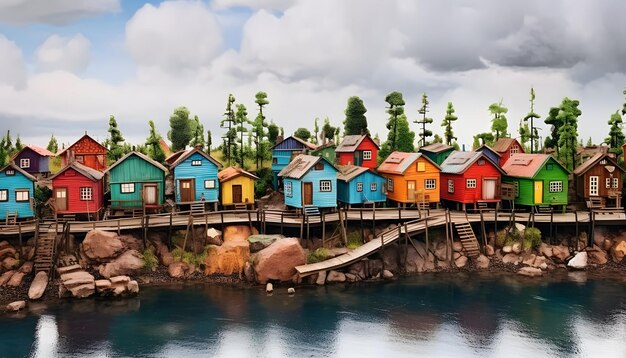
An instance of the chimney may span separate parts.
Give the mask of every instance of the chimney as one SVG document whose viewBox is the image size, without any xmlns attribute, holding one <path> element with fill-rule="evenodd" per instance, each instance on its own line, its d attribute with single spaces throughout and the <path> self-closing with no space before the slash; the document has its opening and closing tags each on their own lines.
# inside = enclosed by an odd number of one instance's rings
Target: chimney
<svg viewBox="0 0 626 358">
<path fill-rule="evenodd" d="M 193 147 L 199 151 L 202 151 L 204 147 L 202 144 L 197 144 Z"/>
</svg>

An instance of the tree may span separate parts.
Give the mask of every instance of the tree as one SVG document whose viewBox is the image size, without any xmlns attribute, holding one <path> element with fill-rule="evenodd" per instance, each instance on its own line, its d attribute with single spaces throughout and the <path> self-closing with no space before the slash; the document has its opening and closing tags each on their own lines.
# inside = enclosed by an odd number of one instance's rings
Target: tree
<svg viewBox="0 0 626 358">
<path fill-rule="evenodd" d="M 4 136 L 0 141 L 0 167 L 4 167 L 4 166 L 6 163 L 7 158 L 8 154 L 5 148 L 6 142 Z"/>
<path fill-rule="evenodd" d="M 589 137 L 586 144 L 586 147 L 591 147 L 593 146 L 593 142 L 591 137 Z"/>
<path fill-rule="evenodd" d="M 483 145 L 487 145 L 491 144 L 494 140 L 495 139 L 493 134 L 489 132 L 483 132 L 485 133 L 480 133 L 474 136 L 474 143 L 475 149 L 480 146 Z"/>
<path fill-rule="evenodd" d="M 503 106 L 502 100 L 498 103 L 492 103 L 488 108 L 490 112 L 494 117 L 492 119 L 492 125 L 491 129 L 493 133 L 495 141 L 501 138 L 507 137 L 508 124 L 507 119 L 505 115 L 509 110 Z"/>
<path fill-rule="evenodd" d="M 168 137 L 172 144 L 172 150 L 175 152 L 186 148 L 192 138 L 195 129 L 189 117 L 189 110 L 185 107 L 177 107 L 170 117 L 170 130 L 168 133 Z"/>
<path fill-rule="evenodd" d="M 121 158 L 124 154 L 124 149 L 122 144 L 125 140 L 120 131 L 116 120 L 114 116 L 110 114 L 109 122 L 109 126 L 108 130 L 109 136 L 105 141 L 105 145 L 108 149 L 107 154 L 108 159 L 114 162 Z"/>
<path fill-rule="evenodd" d="M 605 139 L 605 143 L 609 144 L 609 151 L 617 156 L 622 155 L 622 145 L 624 144 L 625 138 L 623 131 L 623 121 L 618 109 L 614 114 L 612 114 L 608 122 L 610 126 L 609 136 Z"/>
<path fill-rule="evenodd" d="M 558 138 L 559 158 L 569 170 L 573 170 L 576 166 L 577 162 L 576 157 L 577 153 L 576 152 L 578 140 L 577 125 L 578 127 L 578 118 L 582 113 L 578 108 L 579 104 L 579 100 L 572 100 L 566 97 L 562 101 L 557 118 L 562 124 L 558 130 L 559 140 Z"/>
<path fill-rule="evenodd" d="M 52 134 L 46 149 L 51 152 L 53 153 L 57 153 L 58 149 L 58 144 L 57 140 L 54 135 L 55 134 Z"/>
<path fill-rule="evenodd" d="M 249 136 L 250 135 L 245 125 L 249 122 L 247 115 L 247 110 L 244 104 L 239 104 L 235 107 L 237 108 L 236 117 L 237 131 L 239 134 L 239 154 L 238 158 L 240 163 L 240 168 L 245 169 L 244 165 L 245 155 L 245 146 L 244 137 L 245 135 Z"/>
<path fill-rule="evenodd" d="M 268 141 L 273 145 L 277 144 L 276 142 L 279 135 L 280 129 L 273 121 L 268 125 L 267 132 Z"/>
<path fill-rule="evenodd" d="M 311 137 L 311 134 L 309 130 L 305 128 L 299 128 L 294 132 L 294 136 L 303 140 L 306 141 Z"/>
<path fill-rule="evenodd" d="M 165 154 L 162 149 L 160 143 L 162 138 L 160 134 L 156 131 L 154 122 L 150 119 L 149 124 L 150 129 L 149 134 L 146 140 L 145 144 L 147 148 L 147 152 L 148 156 L 159 163 L 163 163 L 165 160 Z"/>
<path fill-rule="evenodd" d="M 319 144 L 319 131 L 320 129 L 318 123 L 319 118 L 316 117 L 314 120 L 314 141 L 312 141 L 313 143 L 318 144 Z"/>
<path fill-rule="evenodd" d="M 417 112 L 422 115 L 422 119 L 413 121 L 414 123 L 421 124 L 421 129 L 419 133 L 420 139 L 419 145 L 424 147 L 427 143 L 427 138 L 432 136 L 432 131 L 426 129 L 426 124 L 429 124 L 433 122 L 433 118 L 427 118 L 426 115 L 429 110 L 429 102 L 427 94 L 423 92 L 422 97 L 422 107 Z"/>
<path fill-rule="evenodd" d="M 15 152 L 18 152 L 22 150 L 23 148 L 19 134 L 16 139 L 15 148 Z"/>
<path fill-rule="evenodd" d="M 369 134 L 369 131 L 367 127 L 367 120 L 365 114 L 367 111 L 362 100 L 358 96 L 353 96 L 348 98 L 347 105 L 345 112 L 346 117 L 344 121 L 344 135 L 352 135 Z"/>
<path fill-rule="evenodd" d="M 626 115 L 626 99 L 623 105 L 622 114 L 622 115 Z M 626 88 L 623 92 L 624 95 L 626 95 Z"/>
<path fill-rule="evenodd" d="M 193 124 L 192 126 L 194 130 L 193 131 L 191 140 L 189 144 L 193 147 L 199 146 L 201 149 L 204 148 L 205 141 L 204 138 L 204 128 L 202 124 L 201 124 L 197 115 L 195 115 L 193 120 Z"/>
<path fill-rule="evenodd" d="M 7 130 L 7 134 L 6 135 L 3 139 L 4 139 L 4 146 L 3 146 L 7 155 L 11 155 L 13 153 L 14 149 L 11 137 L 10 130 Z"/>
<path fill-rule="evenodd" d="M 387 141 L 383 144 L 379 153 L 379 157 L 382 162 L 385 159 L 394 151 L 411 152 L 415 151 L 414 141 L 415 139 L 415 132 L 410 130 L 408 120 L 405 114 L 400 114 L 397 119 L 395 135 L 393 131 L 389 131 Z M 393 150 L 392 143 L 395 143 L 396 146 Z M 394 135 L 398 137 L 394 139 Z"/>
<path fill-rule="evenodd" d="M 206 144 L 207 148 L 206 149 L 206 153 L 210 155 L 211 154 L 212 140 L 212 134 L 210 130 L 208 130 L 207 133 L 207 137 Z"/>
<path fill-rule="evenodd" d="M 221 121 L 220 126 L 222 128 L 227 128 L 225 135 L 222 137 L 224 141 L 223 152 L 227 162 L 230 167 L 231 159 L 233 156 L 232 146 L 236 137 L 236 133 L 233 133 L 232 129 L 235 124 L 235 114 L 232 106 L 234 105 L 235 99 L 233 95 L 229 93 L 226 110 L 224 114 L 225 118 Z"/>
<path fill-rule="evenodd" d="M 390 153 L 397 150 L 397 145 L 396 141 L 397 135 L 397 125 L 398 119 L 404 112 L 404 107 L 405 103 L 403 99 L 402 93 L 395 91 L 390 93 L 386 96 L 385 100 L 389 105 L 387 112 L 390 116 L 390 117 L 386 126 L 390 131 L 390 133 L 387 137 L 391 139 L 390 146 Z"/>
<path fill-rule="evenodd" d="M 520 125 L 520 133 L 523 142 L 526 137 L 530 140 L 530 152 L 533 153 L 535 152 L 535 147 L 538 146 L 538 137 L 536 136 L 537 132 L 536 128 L 534 126 L 534 120 L 542 117 L 534 112 L 534 108 L 535 94 L 534 89 L 535 88 L 531 87 L 530 94 L 530 112 L 523 118 L 524 124 L 524 130 Z M 530 119 L 530 127 L 528 127 L 528 122 Z"/>
<path fill-rule="evenodd" d="M 551 126 L 551 134 L 546 139 L 544 145 L 548 148 L 555 148 L 558 158 L 559 154 L 559 147 L 558 143 L 559 139 L 559 128 L 563 125 L 562 121 L 558 116 L 560 109 L 559 107 L 551 107 L 548 115 L 544 121 L 547 124 Z"/>
<path fill-rule="evenodd" d="M 457 137 L 455 137 L 452 127 L 452 123 L 459 118 L 454 114 L 455 112 L 452 102 L 448 102 L 446 111 L 446 115 L 442 123 L 442 126 L 445 127 L 444 133 L 445 141 L 447 145 L 452 145 L 452 142 L 457 140 Z"/>
<path fill-rule="evenodd" d="M 339 128 L 335 127 L 330 124 L 330 120 L 327 116 L 322 127 L 322 129 L 321 136 L 323 141 L 329 140 L 335 140 L 335 136 L 338 132 Z"/>
<path fill-rule="evenodd" d="M 263 163 L 263 159 L 266 155 L 268 146 L 265 140 L 268 134 L 268 127 L 263 111 L 264 106 L 268 104 L 267 95 L 265 92 L 257 92 L 255 102 L 259 108 L 259 112 L 252 124 L 252 128 L 256 150 L 255 159 L 256 168 L 262 167 Z"/>
</svg>

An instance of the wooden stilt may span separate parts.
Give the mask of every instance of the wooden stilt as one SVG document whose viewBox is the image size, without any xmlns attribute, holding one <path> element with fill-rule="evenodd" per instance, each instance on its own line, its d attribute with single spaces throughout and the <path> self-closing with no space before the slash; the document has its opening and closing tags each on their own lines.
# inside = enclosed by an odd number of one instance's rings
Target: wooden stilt
<svg viewBox="0 0 626 358">
<path fill-rule="evenodd" d="M 326 247 L 325 243 L 326 237 L 326 228 L 325 217 L 325 213 L 323 213 L 321 214 L 322 230 L 322 239 L 323 243 L 322 247 Z"/>
<path fill-rule="evenodd" d="M 172 248 L 172 230 L 173 218 L 173 214 L 174 213 L 170 212 L 169 220 L 168 235 L 168 249 L 171 250 Z"/>
<path fill-rule="evenodd" d="M 147 239 L 149 227 L 149 221 L 150 217 L 148 214 L 145 218 L 145 223 L 143 235 L 144 247 L 147 247 Z"/>
<path fill-rule="evenodd" d="M 360 218 L 360 227 L 361 239 L 361 243 L 363 243 L 365 242 L 364 231 L 363 214 L 363 207 L 359 208 Z"/>
</svg>

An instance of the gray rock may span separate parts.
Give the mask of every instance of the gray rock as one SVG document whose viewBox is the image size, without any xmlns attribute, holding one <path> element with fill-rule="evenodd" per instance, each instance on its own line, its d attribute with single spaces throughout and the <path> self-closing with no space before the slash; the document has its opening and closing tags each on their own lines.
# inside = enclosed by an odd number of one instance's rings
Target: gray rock
<svg viewBox="0 0 626 358">
<path fill-rule="evenodd" d="M 339 282 L 339 283 L 344 282 L 346 281 L 346 277 L 344 273 L 332 270 L 327 274 L 326 281 L 326 282 L 330 283 L 334 283 Z"/>
<path fill-rule="evenodd" d="M 317 279 L 315 283 L 320 286 L 322 286 L 325 284 L 326 280 L 327 273 L 326 271 L 323 271 L 319 272 Z"/>
<path fill-rule="evenodd" d="M 582 269 L 586 268 L 588 259 L 586 250 L 581 252 L 578 252 L 567 264 L 567 266 L 576 269 Z"/>
<path fill-rule="evenodd" d="M 36 274 L 34 279 L 30 287 L 28 292 L 28 296 L 30 300 L 36 300 L 41 298 L 45 291 L 48 283 L 48 276 L 46 272 L 41 271 Z"/>
<path fill-rule="evenodd" d="M 16 312 L 21 310 L 25 308 L 26 306 L 26 302 L 24 301 L 17 301 L 9 303 L 6 307 L 6 310 L 12 312 Z"/>
</svg>

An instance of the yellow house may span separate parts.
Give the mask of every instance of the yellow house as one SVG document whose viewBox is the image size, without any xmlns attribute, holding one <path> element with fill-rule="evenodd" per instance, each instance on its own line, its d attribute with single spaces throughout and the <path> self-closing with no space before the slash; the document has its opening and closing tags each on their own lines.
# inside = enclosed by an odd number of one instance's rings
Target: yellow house
<svg viewBox="0 0 626 358">
<path fill-rule="evenodd" d="M 222 170 L 218 174 L 218 178 L 220 183 L 221 193 L 221 202 L 222 206 L 232 206 L 242 204 L 254 206 L 254 182 L 260 178 L 242 169 L 231 166 Z"/>
</svg>

